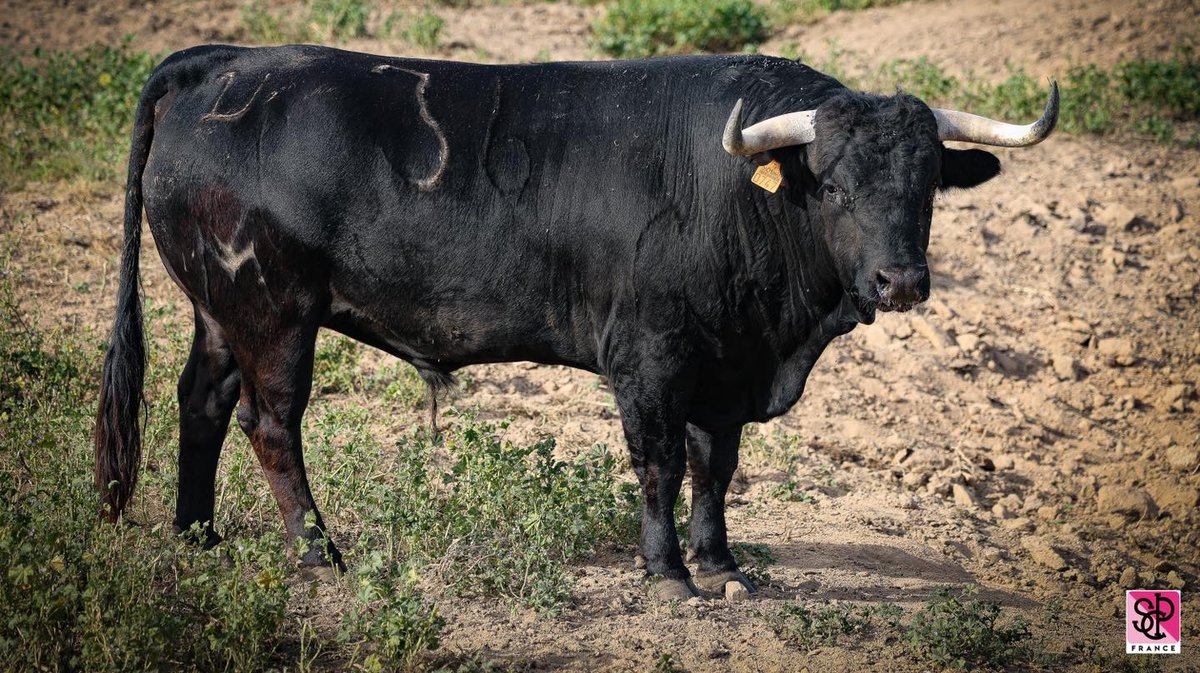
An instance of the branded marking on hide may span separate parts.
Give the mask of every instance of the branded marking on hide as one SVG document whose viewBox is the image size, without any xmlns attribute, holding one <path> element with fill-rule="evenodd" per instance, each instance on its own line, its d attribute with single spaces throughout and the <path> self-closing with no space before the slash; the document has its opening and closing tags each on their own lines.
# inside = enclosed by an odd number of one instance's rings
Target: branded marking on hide
<svg viewBox="0 0 1200 673">
<path fill-rule="evenodd" d="M 239 120 L 247 112 L 270 78 L 270 73 L 266 73 L 255 90 L 241 108 L 230 112 L 217 112 L 237 75 L 237 71 L 229 71 L 219 77 L 226 82 L 214 102 L 212 109 L 201 117 L 201 121 L 221 121 L 226 122 Z"/>
<path fill-rule="evenodd" d="M 497 81 L 494 91 L 492 111 L 486 131 L 481 154 L 481 161 L 489 181 L 497 190 L 506 195 L 519 194 L 524 188 L 529 179 L 531 162 L 524 141 L 517 137 L 510 136 L 493 137 L 500 114 L 502 93 L 501 84 Z"/>
<path fill-rule="evenodd" d="M 442 178 L 448 163 L 449 153 L 449 146 L 442 129 L 429 110 L 425 93 L 430 79 L 430 74 L 386 64 L 380 64 L 372 67 L 371 72 L 375 74 L 382 74 L 389 70 L 393 70 L 409 74 L 419 78 L 415 91 L 420 117 L 433 132 L 439 143 L 438 164 L 429 176 L 413 181 L 420 191 L 430 191 L 437 188 Z"/>
</svg>

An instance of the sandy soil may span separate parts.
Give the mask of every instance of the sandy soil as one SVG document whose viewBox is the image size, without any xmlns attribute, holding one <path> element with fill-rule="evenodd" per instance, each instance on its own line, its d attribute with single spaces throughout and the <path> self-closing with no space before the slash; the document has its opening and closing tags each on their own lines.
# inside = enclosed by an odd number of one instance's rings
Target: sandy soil
<svg viewBox="0 0 1200 673">
<path fill-rule="evenodd" d="M 909 315 L 887 315 L 833 344 L 818 365 L 800 404 L 749 439 L 729 511 L 734 539 L 767 544 L 778 562 L 760 596 L 744 603 L 696 602 L 670 608 L 646 599 L 627 552 L 614 552 L 580 566 L 577 604 L 553 621 L 485 602 L 438 601 L 450 621 L 445 645 L 520 668 L 646 670 L 666 651 L 692 671 L 921 669 L 895 660 L 891 643 L 799 651 L 772 634 L 759 616 L 791 599 L 890 602 L 916 607 L 938 586 L 979 583 L 987 596 L 1034 618 L 1050 599 L 1064 599 L 1070 617 L 1052 638 L 1095 638 L 1109 654 L 1121 651 L 1124 586 L 1194 587 L 1200 570 L 1200 417 L 1196 414 L 1200 364 L 1200 152 L 1059 135 L 1030 150 L 999 151 L 1006 173 L 981 188 L 939 198 L 930 248 L 934 299 Z M 1058 74 L 1066 65 L 1156 55 L 1195 38 L 1200 10 L 1192 2 L 1085 2 L 1074 0 L 941 1 L 833 16 L 815 26 L 790 28 L 766 45 L 770 51 L 798 41 L 807 54 L 820 56 L 828 38 L 871 59 L 925 55 L 987 76 L 1002 76 L 1008 60 L 1038 75 Z M 119 246 L 120 190 L 110 185 L 33 185 L 2 198 L 3 229 L 35 244 L 18 251 L 25 291 L 47 311 L 40 318 L 102 333 L 111 315 L 113 270 Z M 63 47 L 134 33 L 137 46 L 157 50 L 236 36 L 240 4 L 217 0 L 198 13 L 179 0 L 30 4 L 0 0 L 0 45 Z M 598 442 L 621 445 L 618 421 L 594 376 L 561 368 L 517 364 L 473 368 L 474 385 L 454 403 L 492 417 L 513 417 L 515 436 L 555 435 L 566 452 Z M 587 58 L 587 25 L 595 9 L 551 4 L 447 11 L 447 57 L 475 59 Z M 148 296 L 163 303 L 182 299 L 150 252 L 148 234 L 143 275 Z M 814 502 L 788 502 L 770 494 L 788 479 L 814 494 Z M 1163 662 L 1168 671 L 1200 666 L 1192 653 Z M 404 53 L 397 43 L 364 41 L 351 47 Z M 797 439 L 786 447 L 772 437 L 780 430 Z"/>
</svg>

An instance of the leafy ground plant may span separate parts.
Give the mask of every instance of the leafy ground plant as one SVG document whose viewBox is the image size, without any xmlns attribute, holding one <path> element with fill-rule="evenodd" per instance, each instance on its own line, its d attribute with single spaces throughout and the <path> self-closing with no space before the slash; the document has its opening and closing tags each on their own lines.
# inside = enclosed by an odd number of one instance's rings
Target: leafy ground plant
<svg viewBox="0 0 1200 673">
<path fill-rule="evenodd" d="M 460 417 L 440 445 L 418 436 L 407 442 L 395 467 L 392 487 L 378 499 L 370 530 L 388 530 L 397 557 L 426 566 L 453 594 L 498 596 L 550 612 L 560 607 L 570 598 L 573 579 L 568 564 L 607 544 L 631 542 L 636 529 L 633 489 L 618 482 L 615 458 L 601 446 L 569 462 L 555 458 L 552 438 L 524 446 L 502 439 L 506 427 Z"/>
<path fill-rule="evenodd" d="M 888 602 L 873 606 L 843 603 L 815 609 L 800 603 L 793 603 L 784 606 L 769 622 L 780 637 L 804 649 L 811 649 L 818 646 L 837 644 L 844 637 L 863 637 L 879 625 L 895 630 L 902 611 L 895 605 Z"/>
<path fill-rule="evenodd" d="M 959 670 L 1009 670 L 1033 657 L 1032 632 L 1029 623 L 1020 617 L 1004 623 L 999 603 L 977 599 L 978 587 L 970 586 L 957 593 L 948 588 L 940 588 L 915 617 L 906 632 L 906 641 L 916 655 L 927 662 L 937 666 Z"/>
<path fill-rule="evenodd" d="M 127 45 L 119 47 L 95 46 L 75 52 L 34 52 L 33 59 L 24 59 L 0 49 L 0 135 L 6 139 L 0 146 L 0 189 L 16 189 L 29 180 L 48 180 L 79 177 L 100 180 L 112 180 L 123 167 L 128 147 L 128 131 L 142 86 L 157 61 L 152 55 L 130 50 Z"/>
<path fill-rule="evenodd" d="M 343 43 L 349 39 L 370 37 L 369 22 L 375 10 L 374 3 L 367 0 L 306 0 L 296 11 L 289 13 L 274 9 L 264 0 L 252 0 L 242 7 L 242 33 L 245 38 L 255 42 L 269 44 L 292 43 Z M 385 18 L 382 23 L 387 24 L 389 19 Z"/>
<path fill-rule="evenodd" d="M 765 10 L 748 0 L 617 0 L 593 26 L 593 45 L 602 52 L 619 58 L 632 58 L 674 53 L 738 51 L 756 46 L 767 37 L 767 20 Z"/>
</svg>

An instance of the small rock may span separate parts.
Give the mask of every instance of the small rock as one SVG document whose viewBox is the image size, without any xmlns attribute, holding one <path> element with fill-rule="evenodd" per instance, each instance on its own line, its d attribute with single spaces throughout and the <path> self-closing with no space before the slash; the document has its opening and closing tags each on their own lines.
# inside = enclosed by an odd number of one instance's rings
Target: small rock
<svg viewBox="0 0 1200 673">
<path fill-rule="evenodd" d="M 968 353 L 975 350 L 981 339 L 976 335 L 969 333 L 964 333 L 962 334 L 956 335 L 956 341 L 960 349 Z"/>
<path fill-rule="evenodd" d="M 978 504 L 973 493 L 965 486 L 961 484 L 955 483 L 951 485 L 953 497 L 956 506 L 966 509 L 978 509 Z"/>
<path fill-rule="evenodd" d="M 1052 521 L 1058 518 L 1059 514 L 1059 510 L 1056 506 L 1048 505 L 1037 508 L 1037 518 L 1044 521 Z"/>
<path fill-rule="evenodd" d="M 1028 518 L 1022 517 L 1007 519 L 1000 522 L 1001 526 L 1007 529 L 1015 531 L 1023 531 L 1032 530 L 1034 527 L 1033 523 Z"/>
<path fill-rule="evenodd" d="M 907 339 L 912 336 L 913 330 L 907 321 L 897 323 L 893 329 L 893 336 L 898 339 L 902 340 Z"/>
<path fill-rule="evenodd" d="M 1190 472 L 1196 469 L 1200 464 L 1200 448 L 1175 445 L 1169 447 L 1166 451 L 1166 460 L 1171 469 L 1183 472 Z"/>
<path fill-rule="evenodd" d="M 1072 381 L 1076 379 L 1079 366 L 1078 361 L 1071 354 L 1059 351 L 1053 354 L 1051 358 L 1052 367 L 1059 380 L 1066 381 Z"/>
<path fill-rule="evenodd" d="M 1103 206 L 1093 214 L 1095 220 L 1111 228 L 1125 230 L 1130 224 L 1139 219 L 1137 213 L 1123 204 L 1117 203 L 1111 203 Z"/>
<path fill-rule="evenodd" d="M 734 602 L 738 602 L 749 598 L 750 594 L 749 590 L 740 582 L 727 582 L 725 586 L 725 596 L 728 601 Z"/>
<path fill-rule="evenodd" d="M 1128 589 L 1133 589 L 1137 588 L 1139 581 L 1137 573 L 1135 569 L 1131 567 L 1125 567 L 1118 579 L 1118 584 L 1121 588 Z"/>
<path fill-rule="evenodd" d="M 1131 366 L 1136 360 L 1136 349 L 1132 340 L 1125 338 L 1107 338 L 1098 340 L 1097 347 L 1100 353 L 1110 365 L 1125 366 Z"/>
<path fill-rule="evenodd" d="M 929 475 L 927 472 L 915 471 L 905 472 L 901 480 L 904 486 L 911 489 L 915 489 L 925 484 L 929 480 Z"/>
<path fill-rule="evenodd" d="M 1178 519 L 1184 519 L 1200 505 L 1200 491 L 1192 487 L 1179 483 L 1178 477 L 1169 477 L 1153 481 L 1147 485 L 1147 490 L 1159 509 Z"/>
<path fill-rule="evenodd" d="M 946 477 L 939 475 L 933 475 L 926 485 L 926 492 L 930 495 L 947 496 L 951 494 L 952 490 L 952 486 Z"/>
<path fill-rule="evenodd" d="M 1136 520 L 1153 517 L 1157 512 L 1157 507 L 1153 499 L 1142 489 L 1110 485 L 1101 488 L 1097 497 L 1097 505 L 1102 512 L 1119 515 L 1128 520 Z"/>
<path fill-rule="evenodd" d="M 999 454 L 992 457 L 993 463 L 997 471 L 1004 471 L 1013 469 L 1015 465 L 1014 457 L 1008 454 Z"/>
<path fill-rule="evenodd" d="M 1190 385 L 1180 383 L 1168 386 L 1164 389 L 1159 398 L 1157 406 L 1165 410 L 1169 411 L 1182 413 L 1186 411 L 1188 407 L 1187 403 L 1191 395 Z"/>
<path fill-rule="evenodd" d="M 1034 561 L 1052 570 L 1063 570 L 1070 566 L 1063 557 L 1048 543 L 1040 538 L 1030 537 L 1022 539 L 1022 545 L 1030 554 Z"/>
<path fill-rule="evenodd" d="M 1181 577 L 1177 571 L 1173 570 L 1167 573 L 1166 580 L 1167 585 L 1174 589 L 1183 590 L 1186 585 L 1186 581 Z"/>
<path fill-rule="evenodd" d="M 992 508 L 992 512 L 995 517 L 1000 520 L 1004 520 L 1009 519 L 1013 516 L 1006 506 L 1000 503 L 996 503 Z"/>
</svg>

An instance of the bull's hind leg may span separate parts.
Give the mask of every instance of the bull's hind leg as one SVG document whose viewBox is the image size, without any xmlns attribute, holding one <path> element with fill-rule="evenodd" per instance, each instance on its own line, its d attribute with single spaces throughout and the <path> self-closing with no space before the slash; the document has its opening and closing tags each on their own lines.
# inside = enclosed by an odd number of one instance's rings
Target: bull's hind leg
<svg viewBox="0 0 1200 673">
<path fill-rule="evenodd" d="M 292 540 L 301 542 L 300 565 L 310 567 L 334 567 L 344 571 L 340 553 L 326 535 L 324 523 L 312 496 L 304 465 L 301 441 L 301 422 L 311 391 L 317 323 L 301 322 L 297 324 L 259 325 L 253 337 L 237 345 L 242 371 L 242 397 L 237 420 L 250 439 L 281 512 L 288 535 Z"/>
<path fill-rule="evenodd" d="M 238 398 L 240 379 L 239 371 L 228 342 L 218 326 L 194 306 L 195 330 L 190 355 L 179 380 L 177 390 L 180 414 L 178 490 L 174 524 L 177 532 L 188 532 L 194 524 L 202 526 L 202 542 L 208 547 L 221 540 L 213 529 L 215 478 L 220 452 L 229 427 L 230 416 Z"/>
<path fill-rule="evenodd" d="M 740 571 L 728 545 L 725 515 L 725 501 L 727 490 L 737 467 L 741 428 L 720 432 L 710 432 L 689 424 L 687 431 L 687 451 L 692 483 L 692 510 L 689 539 L 690 555 L 700 564 L 695 580 L 702 589 L 714 592 L 722 592 L 728 582 L 737 582 L 750 591 L 755 591 L 754 585 Z"/>
</svg>

